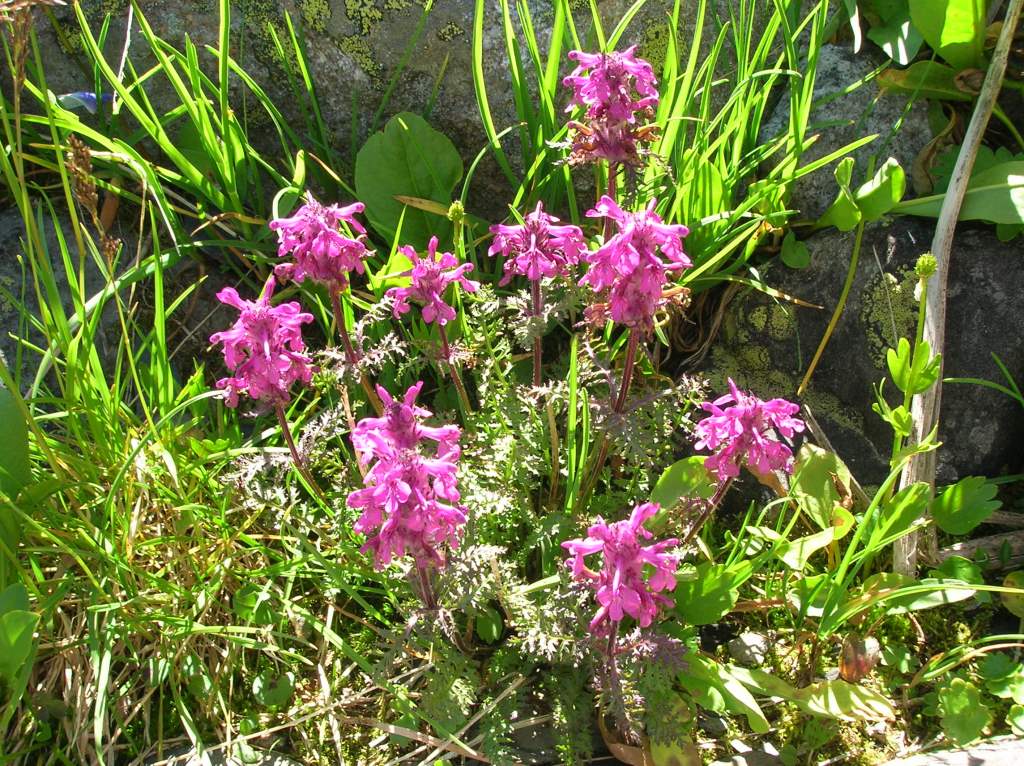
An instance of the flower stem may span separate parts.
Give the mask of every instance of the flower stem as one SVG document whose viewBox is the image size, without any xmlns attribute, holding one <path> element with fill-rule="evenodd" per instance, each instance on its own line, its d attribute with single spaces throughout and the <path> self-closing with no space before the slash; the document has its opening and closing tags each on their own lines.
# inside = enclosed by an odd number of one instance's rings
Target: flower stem
<svg viewBox="0 0 1024 766">
<path fill-rule="evenodd" d="M 294 466 L 307 483 L 312 491 L 322 500 L 326 503 L 326 496 L 313 477 L 309 472 L 307 467 L 299 454 L 287 419 L 282 405 L 278 405 L 275 409 L 276 416 L 283 435 L 290 451 Z"/>
<path fill-rule="evenodd" d="M 356 370 L 361 357 L 354 348 L 346 326 L 340 300 L 340 290 L 330 289 L 330 296 L 335 320 L 345 353 L 346 359 L 351 367 Z M 364 373 L 360 372 L 360 381 L 370 403 L 378 416 L 383 415 L 383 404 Z"/>
<path fill-rule="evenodd" d="M 417 566 L 421 594 L 426 610 L 437 610 L 437 601 L 431 581 L 428 568 L 424 566 Z"/>
<path fill-rule="evenodd" d="M 613 413 L 618 416 L 624 409 L 628 393 L 633 376 L 641 331 L 635 327 L 631 329 L 628 341 L 622 379 L 617 395 L 613 404 Z M 581 506 L 588 498 L 595 486 L 608 455 L 610 443 L 607 433 L 601 439 L 599 450 L 591 471 L 580 495 L 577 507 Z"/>
<path fill-rule="evenodd" d="M 607 196 L 615 201 L 617 192 L 617 167 L 616 163 L 608 163 Z M 605 217 L 603 227 L 603 239 L 606 244 L 611 235 L 611 230 L 613 222 L 612 219 Z"/>
<path fill-rule="evenodd" d="M 714 495 L 707 502 L 700 515 L 682 541 L 681 545 L 686 545 L 694 539 L 707 521 L 711 514 L 720 503 L 726 493 L 734 480 L 730 477 L 720 482 Z"/>
<path fill-rule="evenodd" d="M 451 359 L 452 355 L 451 348 L 443 325 L 438 324 L 442 348 L 442 353 L 455 387 L 465 413 L 467 414 L 472 412 L 472 408 L 461 376 L 457 368 Z"/>
<path fill-rule="evenodd" d="M 542 376 L 542 337 L 538 334 L 533 339 L 533 385 L 535 388 L 541 386 Z M 542 293 L 539 279 L 531 281 L 531 286 L 533 310 L 533 315 L 539 320 L 543 313 L 542 306 Z"/>
</svg>

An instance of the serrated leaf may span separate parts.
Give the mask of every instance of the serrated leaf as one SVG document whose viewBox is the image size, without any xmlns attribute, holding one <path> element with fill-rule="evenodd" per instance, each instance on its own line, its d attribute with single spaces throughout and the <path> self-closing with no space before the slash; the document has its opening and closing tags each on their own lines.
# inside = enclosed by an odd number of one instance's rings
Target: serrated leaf
<svg viewBox="0 0 1024 766">
<path fill-rule="evenodd" d="M 503 621 L 500 614 L 494 608 L 487 608 L 476 615 L 476 632 L 479 638 L 484 642 L 490 644 L 496 643 L 501 637 L 503 630 Z"/>
<path fill-rule="evenodd" d="M 366 215 L 374 229 L 387 241 L 392 241 L 404 210 L 402 241 L 423 249 L 431 235 L 437 235 L 443 242 L 452 228 L 447 218 L 424 210 L 420 207 L 407 207 L 395 197 L 402 196 L 431 201 L 447 208 L 450 203 L 453 189 L 462 176 L 463 168 L 461 157 L 448 137 L 432 128 L 421 116 L 403 111 L 388 121 L 383 130 L 370 137 L 358 152 L 355 169 L 356 190 L 359 198 L 366 206 Z"/>
<path fill-rule="evenodd" d="M 909 341 L 905 338 L 900 338 L 896 349 L 888 349 L 886 359 L 891 378 L 898 388 L 905 393 L 916 394 L 924 392 L 936 382 L 941 369 L 941 355 L 932 356 L 930 346 L 927 342 L 922 340 L 915 345 L 912 353 Z"/>
<path fill-rule="evenodd" d="M 874 177 L 856 190 L 855 199 L 863 219 L 870 222 L 878 220 L 891 211 L 903 198 L 906 186 L 906 180 L 904 171 L 897 160 L 891 157 L 875 172 Z"/>
<path fill-rule="evenodd" d="M 990 515 L 1001 507 L 1001 502 L 996 497 L 998 491 L 996 485 L 990 483 L 983 477 L 969 476 L 948 487 L 932 501 L 931 512 L 937 525 L 945 532 L 955 535 L 965 535 L 987 519 Z"/>
<path fill-rule="evenodd" d="M 943 688 L 938 691 L 938 709 L 940 716 L 940 722 L 945 733 L 956 745 L 965 745 L 981 737 L 985 729 L 992 721 L 991 711 L 983 701 L 979 689 L 973 684 L 961 678 L 954 678 Z"/>
</svg>

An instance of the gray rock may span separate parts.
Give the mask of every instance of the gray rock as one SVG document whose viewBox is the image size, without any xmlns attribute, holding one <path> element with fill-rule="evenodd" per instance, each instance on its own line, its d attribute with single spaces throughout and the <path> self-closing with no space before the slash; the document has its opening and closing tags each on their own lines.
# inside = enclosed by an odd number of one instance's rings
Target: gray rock
<svg viewBox="0 0 1024 766">
<path fill-rule="evenodd" d="M 1018 766 L 1024 756 L 1024 738 L 1006 736 L 982 742 L 969 747 L 957 750 L 930 752 L 888 762 L 885 766 Z"/>
<path fill-rule="evenodd" d="M 754 666 L 763 664 L 768 654 L 770 647 L 768 639 L 761 634 L 750 632 L 744 632 L 727 644 L 730 656 L 741 665 Z"/>
<path fill-rule="evenodd" d="M 802 402 L 810 407 L 835 447 L 863 485 L 879 484 L 886 474 L 892 436 L 889 427 L 872 411 L 873 387 L 887 374 L 884 351 L 900 337 L 912 334 L 916 317 L 914 262 L 931 245 L 932 222 L 901 217 L 886 225 L 870 225 L 866 230 L 856 277 L 844 312 Z M 766 271 L 765 281 L 784 293 L 821 306 L 822 310 L 797 307 L 754 291 L 741 295 L 728 307 L 721 334 L 705 363 L 714 391 L 723 391 L 727 375 L 763 397 L 782 396 L 792 399 L 837 303 L 852 248 L 853 235 L 830 230 L 810 238 L 811 266 L 798 272 L 777 264 Z M 1019 296 L 1024 290 L 1024 242 L 1000 243 L 988 227 L 962 225 L 957 232 L 951 268 L 946 334 L 945 376 L 1003 380 L 989 352 L 997 353 L 1013 373 L 1024 371 L 1024 348 L 1019 339 Z M 1019 441 L 1024 430 L 1024 408 L 1003 394 L 974 385 L 948 384 L 944 385 L 940 428 L 939 481 L 948 483 L 964 475 L 991 475 L 1022 470 Z M 890 382 L 885 391 L 892 396 L 896 389 Z"/>
<path fill-rule="evenodd" d="M 866 50 L 854 55 L 849 45 L 826 44 L 821 49 L 815 82 L 814 99 L 818 101 L 830 96 L 835 97 L 813 110 L 810 116 L 809 136 L 818 135 L 817 141 L 804 153 L 803 163 L 821 158 L 866 135 L 878 134 L 878 138 L 851 155 L 856 159 L 855 186 L 865 180 L 868 158 L 876 154 L 879 165 L 889 156 L 895 157 L 909 176 L 914 158 L 930 138 L 925 102 L 920 101 L 907 108 L 907 98 L 896 95 L 881 95 L 877 86 L 869 82 L 844 95 L 837 95 L 870 74 L 883 61 Z M 836 198 L 837 188 L 833 174 L 826 168 L 797 180 L 792 193 L 791 204 L 805 218 L 817 219 Z M 787 128 L 790 110 L 788 98 L 783 98 L 761 132 L 764 139 L 782 134 Z M 892 135 L 898 125 L 900 131 Z"/>
</svg>

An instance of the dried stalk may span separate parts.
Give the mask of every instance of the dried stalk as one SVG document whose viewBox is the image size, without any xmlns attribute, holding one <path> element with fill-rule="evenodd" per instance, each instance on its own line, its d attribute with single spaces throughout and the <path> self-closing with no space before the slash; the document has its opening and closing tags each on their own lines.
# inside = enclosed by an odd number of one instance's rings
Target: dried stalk
<svg viewBox="0 0 1024 766">
<path fill-rule="evenodd" d="M 942 353 L 944 349 L 946 305 L 950 257 L 956 224 L 978 149 L 992 113 L 1005 75 L 1008 57 L 1021 12 L 1024 0 L 1011 0 L 999 38 L 956 162 L 937 222 L 931 249 L 938 265 L 927 293 L 923 339 L 928 342 L 933 353 Z M 913 397 L 912 406 L 914 430 L 911 436 L 912 443 L 921 443 L 938 423 L 942 389 L 942 371 L 937 381 L 929 390 Z M 915 455 L 905 466 L 900 481 L 901 488 L 923 480 L 934 487 L 937 454 L 933 451 Z M 910 575 L 916 571 L 918 554 L 918 534 L 914 532 L 894 543 L 893 564 L 895 572 Z M 925 531 L 924 557 L 935 562 L 938 552 L 935 531 L 932 526 Z"/>
</svg>

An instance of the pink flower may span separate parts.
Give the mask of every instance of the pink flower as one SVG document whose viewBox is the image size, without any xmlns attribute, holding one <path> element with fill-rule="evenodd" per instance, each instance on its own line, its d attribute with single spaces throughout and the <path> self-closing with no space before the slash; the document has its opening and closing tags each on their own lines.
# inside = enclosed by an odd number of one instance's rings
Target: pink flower
<svg viewBox="0 0 1024 766">
<path fill-rule="evenodd" d="M 535 210 L 526 216 L 522 225 L 511 226 L 498 224 L 489 228 L 495 239 L 487 253 L 492 256 L 502 254 L 506 259 L 504 266 L 504 275 L 499 285 L 506 285 L 516 273 L 534 282 L 544 277 L 567 276 L 570 267 L 575 265 L 586 248 L 581 228 L 570 225 L 555 225 L 559 219 L 544 212 L 542 203 L 538 202 Z"/>
<path fill-rule="evenodd" d="M 231 329 L 213 334 L 210 338 L 212 344 L 223 343 L 224 362 L 235 375 L 218 381 L 216 387 L 227 389 L 227 405 L 237 407 L 239 393 L 244 392 L 252 399 L 274 406 L 283 405 L 290 400 L 290 386 L 294 382 L 310 383 L 312 368 L 309 358 L 302 353 L 305 347 L 301 334 L 301 325 L 314 321 L 311 314 L 302 312 L 299 302 L 290 302 L 274 307 L 269 304 L 275 288 L 274 276 L 270 276 L 256 302 L 242 299 L 233 287 L 225 287 L 216 295 L 220 301 L 239 310 L 241 315 Z"/>
<path fill-rule="evenodd" d="M 460 265 L 455 255 L 449 252 L 443 252 L 437 255 L 438 237 L 432 237 L 428 246 L 428 257 L 421 259 L 412 246 L 399 247 L 400 252 L 412 261 L 413 267 L 406 275 L 411 276 L 411 287 L 396 287 L 388 290 L 387 295 L 395 299 L 393 313 L 396 318 L 410 310 L 408 302 L 411 298 L 423 304 L 422 313 L 423 320 L 428 323 L 435 322 L 443 326 L 456 317 L 454 309 L 443 301 L 443 293 L 449 284 L 457 283 L 468 293 L 476 292 L 480 283 L 465 278 L 464 274 L 472 270 L 474 265 L 466 263 Z"/>
<path fill-rule="evenodd" d="M 586 118 L 591 119 L 602 119 L 611 122 L 624 122 L 633 123 L 637 112 L 653 109 L 658 103 L 659 98 L 652 66 L 647 61 L 634 57 L 635 45 L 622 52 L 600 53 L 591 54 L 573 50 L 567 56 L 578 64 L 573 72 L 563 80 L 563 84 L 574 89 L 573 98 L 567 112 L 577 106 L 586 108 Z"/>
<path fill-rule="evenodd" d="M 648 331 L 652 329 L 654 312 L 665 303 L 661 288 L 666 284 L 668 272 L 680 271 L 693 265 L 682 249 L 682 240 L 689 232 L 686 226 L 665 224 L 654 211 L 656 200 L 651 200 L 646 209 L 635 213 L 623 211 L 611 197 L 603 196 L 596 207 L 585 214 L 590 217 L 608 217 L 616 223 L 619 231 L 598 250 L 584 254 L 583 259 L 591 265 L 588 273 L 580 280 L 606 299 L 606 303 L 588 308 L 588 319 L 602 321 L 609 316 L 614 321 L 630 327 L 638 327 Z"/>
<path fill-rule="evenodd" d="M 645 503 L 635 507 L 629 519 L 607 524 L 600 517 L 588 530 L 588 538 L 563 542 L 562 546 L 573 556 L 565 564 L 571 568 L 575 579 L 589 583 L 595 590 L 599 608 L 588 626 L 591 631 L 606 633 L 609 623 L 619 623 L 626 614 L 633 617 L 641 627 L 648 627 L 657 615 L 660 606 L 672 606 L 672 601 L 660 592 L 674 590 L 676 583 L 675 575 L 679 557 L 663 552 L 678 545 L 678 540 L 670 539 L 644 546 L 640 541 L 651 539 L 654 535 L 643 527 L 644 522 L 658 512 L 659 506 L 654 503 Z M 598 552 L 603 552 L 602 569 L 597 573 L 586 566 L 585 557 Z M 645 579 L 645 565 L 654 569 Z"/>
<path fill-rule="evenodd" d="M 764 401 L 751 394 L 740 391 L 730 377 L 728 381 L 730 393 L 703 405 L 704 410 L 712 414 L 695 425 L 696 449 L 709 449 L 715 452 L 705 462 L 705 467 L 722 479 L 738 476 L 741 464 L 745 463 L 754 474 L 763 476 L 777 470 L 792 473 L 793 457 L 791 449 L 776 438 L 776 434 L 789 439 L 805 428 L 803 421 L 794 417 L 799 411 L 799 406 L 781 398 Z M 723 410 L 721 406 L 730 403 L 734 405 Z"/>
<path fill-rule="evenodd" d="M 279 264 L 275 269 L 276 276 L 284 280 L 290 279 L 301 282 L 308 278 L 334 291 L 340 292 L 348 286 L 350 272 L 364 273 L 363 260 L 370 254 L 364 243 L 366 229 L 355 219 L 355 214 L 363 212 L 365 208 L 360 201 L 345 207 L 334 205 L 326 207 L 317 202 L 311 194 L 307 194 L 307 201 L 292 217 L 275 219 L 269 223 L 269 228 L 278 232 L 279 240 L 278 256 L 294 255 L 294 263 Z M 354 239 L 345 235 L 338 227 L 343 222 L 359 235 Z"/>
<path fill-rule="evenodd" d="M 642 113 L 647 120 L 652 118 L 659 99 L 652 67 L 649 63 L 634 56 L 635 46 L 623 52 L 589 54 L 578 51 L 569 52 L 569 58 L 577 62 L 577 67 L 562 83 L 573 88 L 573 97 L 567 111 L 580 107 L 585 108 L 586 123 L 569 122 L 574 131 L 569 162 L 574 164 L 604 160 L 612 164 L 640 165 L 640 150 L 638 142 L 653 140 L 656 128 L 638 125 L 637 115 Z"/>
<path fill-rule="evenodd" d="M 421 422 L 432 414 L 414 403 L 424 383 L 418 382 L 407 390 L 402 400 L 396 400 L 379 385 L 377 391 L 386 408 L 383 417 L 361 419 L 352 434 L 352 443 L 363 465 L 376 460 L 363 479 L 366 487 L 348 495 L 348 506 L 364 510 L 353 528 L 369 538 L 360 550 L 374 552 L 375 566 L 380 570 L 396 556 L 411 555 L 420 567 L 444 565 L 443 545 L 457 546 L 467 512 L 458 502 L 460 495 L 456 483 L 460 430 L 454 425 L 430 427 Z"/>
</svg>

